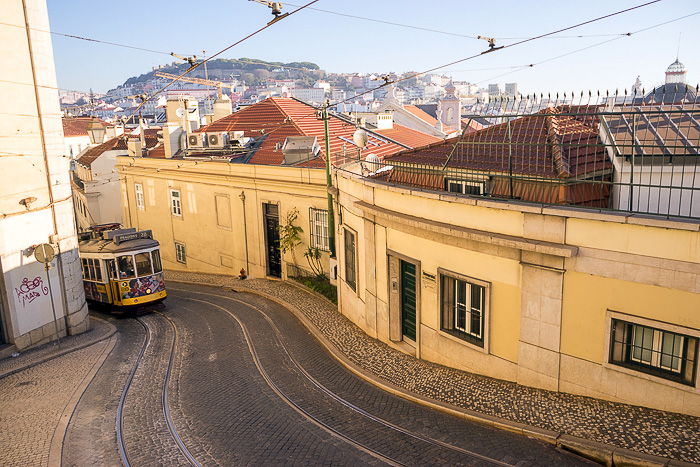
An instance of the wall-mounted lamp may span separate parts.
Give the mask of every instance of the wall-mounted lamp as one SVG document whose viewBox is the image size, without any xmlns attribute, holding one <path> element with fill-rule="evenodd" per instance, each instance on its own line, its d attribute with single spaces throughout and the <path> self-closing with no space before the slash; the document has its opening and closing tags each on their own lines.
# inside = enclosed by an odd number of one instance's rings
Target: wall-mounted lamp
<svg viewBox="0 0 700 467">
<path fill-rule="evenodd" d="M 245 193 L 243 190 L 239 196 L 242 201 L 245 201 Z"/>
</svg>

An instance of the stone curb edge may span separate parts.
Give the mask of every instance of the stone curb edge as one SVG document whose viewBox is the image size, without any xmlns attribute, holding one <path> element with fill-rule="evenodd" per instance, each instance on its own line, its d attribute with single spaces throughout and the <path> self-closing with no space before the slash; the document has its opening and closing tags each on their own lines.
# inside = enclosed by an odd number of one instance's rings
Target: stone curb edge
<svg viewBox="0 0 700 467">
<path fill-rule="evenodd" d="M 0 379 L 4 378 L 11 375 L 54 359 L 75 351 L 80 350 L 112 337 L 116 333 L 117 329 L 114 325 L 94 316 L 90 316 L 90 319 L 94 319 L 100 321 L 107 326 L 108 326 L 109 330 L 106 334 L 94 338 L 84 343 L 71 348 L 67 348 L 56 353 L 46 356 L 34 361 L 0 374 Z"/>
<path fill-rule="evenodd" d="M 243 287 L 216 285 L 200 283 L 197 284 L 229 289 L 239 293 L 246 292 L 258 295 L 274 302 L 290 310 L 319 341 L 335 359 L 350 371 L 369 383 L 399 397 L 484 425 L 538 439 L 608 467 L 696 467 L 700 465 L 647 454 L 544 429 L 462 408 L 434 400 L 384 381 L 350 361 L 345 354 L 329 341 L 301 310 L 282 299 L 260 291 Z M 321 298 L 329 304 L 335 305 L 320 294 L 289 281 L 279 281 L 293 285 L 298 289 L 317 298 Z M 180 280 L 167 279 L 171 282 L 186 283 L 191 284 L 192 282 Z"/>
</svg>

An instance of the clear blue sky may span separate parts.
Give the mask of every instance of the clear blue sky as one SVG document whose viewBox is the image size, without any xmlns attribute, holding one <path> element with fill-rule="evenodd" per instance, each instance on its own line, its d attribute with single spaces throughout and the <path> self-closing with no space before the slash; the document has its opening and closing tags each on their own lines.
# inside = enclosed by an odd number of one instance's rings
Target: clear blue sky
<svg viewBox="0 0 700 467">
<path fill-rule="evenodd" d="M 644 3 L 640 0 L 597 1 L 467 1 L 367 0 L 340 1 L 320 0 L 311 7 L 339 13 L 436 30 L 444 33 L 409 28 L 306 9 L 279 22 L 223 54 L 220 58 L 254 58 L 279 62 L 312 61 L 328 72 L 389 72 L 422 71 L 486 51 L 487 42 L 462 36 L 496 36 L 498 45 L 506 45 Z M 700 11 L 699 0 L 663 0 L 658 3 L 565 32 L 557 38 L 545 38 L 489 54 L 440 70 L 453 78 L 483 84 L 517 82 L 521 93 L 629 89 L 639 74 L 646 89 L 664 80 L 665 69 L 676 59 L 680 33 L 680 60 L 688 70 L 688 83 L 694 85 L 700 81 L 700 14 L 624 37 L 619 34 L 638 31 Z M 80 0 L 47 0 L 51 31 L 160 51 L 199 55 L 206 49 L 208 57 L 265 25 L 272 17 L 268 7 L 248 0 L 209 0 L 199 1 L 123 0 L 117 3 Z M 124 82 L 127 78 L 150 71 L 151 67 L 173 61 L 168 55 L 125 48 L 52 35 L 59 88 L 103 92 Z M 304 2 L 295 0 L 293 4 L 283 2 L 283 12 L 291 12 Z M 547 60 L 591 46 L 595 47 L 552 60 Z M 507 67 L 537 64 L 522 70 Z"/>
</svg>

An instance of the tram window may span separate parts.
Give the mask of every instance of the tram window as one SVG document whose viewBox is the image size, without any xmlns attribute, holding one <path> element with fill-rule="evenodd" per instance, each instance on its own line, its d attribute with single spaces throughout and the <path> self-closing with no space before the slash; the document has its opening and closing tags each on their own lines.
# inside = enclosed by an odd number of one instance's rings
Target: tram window
<svg viewBox="0 0 700 467">
<path fill-rule="evenodd" d="M 89 270 L 88 261 L 86 258 L 82 258 L 82 262 L 83 276 L 84 279 L 89 279 Z"/>
<path fill-rule="evenodd" d="M 111 279 L 117 280 L 118 278 L 116 270 L 115 261 L 112 259 L 106 261 L 107 265 L 108 272 Z"/>
<path fill-rule="evenodd" d="M 90 269 L 91 275 L 91 279 L 98 281 L 102 281 L 102 276 L 101 271 L 100 260 L 98 259 L 89 259 Z"/>
<path fill-rule="evenodd" d="M 135 276 L 134 272 L 133 257 L 130 255 L 126 256 L 118 256 L 118 263 L 120 274 L 120 279 L 127 279 L 136 277 Z"/>
<path fill-rule="evenodd" d="M 157 273 L 162 272 L 162 268 L 160 255 L 159 250 L 154 250 L 150 253 L 152 254 L 153 264 L 153 269 L 154 273 Z"/>
<path fill-rule="evenodd" d="M 136 264 L 137 273 L 139 277 L 147 276 L 154 274 L 151 265 L 151 261 L 150 254 L 147 252 L 144 253 L 138 253 L 134 255 Z"/>
</svg>

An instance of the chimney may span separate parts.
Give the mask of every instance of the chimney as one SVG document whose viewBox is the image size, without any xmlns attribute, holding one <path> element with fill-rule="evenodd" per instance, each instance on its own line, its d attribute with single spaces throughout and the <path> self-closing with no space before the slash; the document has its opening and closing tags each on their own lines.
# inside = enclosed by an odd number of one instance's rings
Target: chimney
<svg viewBox="0 0 700 467">
<path fill-rule="evenodd" d="M 231 114 L 232 112 L 232 106 L 230 98 L 226 95 L 222 95 L 222 97 L 217 99 L 214 103 L 213 107 L 214 113 L 212 121 L 216 121 Z"/>
<path fill-rule="evenodd" d="M 142 157 L 141 143 L 140 139 L 128 139 L 127 142 L 128 155 L 131 157 Z"/>
<path fill-rule="evenodd" d="M 173 157 L 180 149 L 180 141 L 183 131 L 179 123 L 169 122 L 163 125 L 163 142 L 165 153 L 165 157 L 169 159 Z"/>
</svg>

